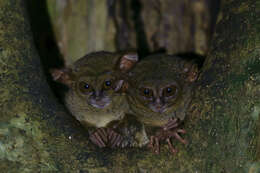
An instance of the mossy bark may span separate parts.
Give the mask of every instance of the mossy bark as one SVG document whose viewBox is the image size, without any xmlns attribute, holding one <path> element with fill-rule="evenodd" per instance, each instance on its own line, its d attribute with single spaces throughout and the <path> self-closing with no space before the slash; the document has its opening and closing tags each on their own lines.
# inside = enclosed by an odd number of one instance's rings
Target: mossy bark
<svg viewBox="0 0 260 173">
<path fill-rule="evenodd" d="M 1 0 L 0 5 L 0 120 L 0 170 L 4 172 L 157 172 L 174 172 L 178 173 L 195 172 L 225 173 L 234 172 L 238 173 L 243 172 L 256 173 L 260 171 L 259 152 L 259 144 L 260 82 L 260 61 L 259 57 L 260 51 L 260 29 L 259 16 L 260 3 L 253 0 L 231 0 L 223 1 L 222 6 L 210 52 L 204 64 L 198 81 L 189 115 L 185 121 L 184 127 L 189 133 L 184 137 L 190 142 L 186 147 L 174 142 L 179 151 L 174 157 L 168 152 L 166 144 L 163 148 L 160 155 L 154 155 L 147 149 L 98 149 L 89 142 L 86 132 L 74 119 L 67 114 L 62 105 L 58 103 L 49 88 L 41 68 L 41 64 L 33 43 L 25 7 L 25 1 Z"/>
<path fill-rule="evenodd" d="M 212 30 L 215 20 L 216 9 L 218 10 L 217 4 L 212 10 L 211 6 L 212 2 L 208 0 L 173 0 L 127 0 L 123 1 L 117 0 L 114 5 L 113 16 L 117 32 L 117 49 L 126 49 L 130 47 L 136 48 L 144 54 L 163 50 L 170 54 L 173 54 L 187 52 L 194 52 L 201 55 L 206 55 L 209 47 L 209 41 L 212 35 Z"/>
<path fill-rule="evenodd" d="M 77 172 L 86 170 L 100 172 L 100 170 L 107 170 L 105 159 L 108 152 L 97 153 L 94 147 L 90 145 L 85 131 L 81 127 L 73 118 L 68 115 L 62 106 L 58 104 L 47 83 L 41 67 L 39 56 L 37 55 L 31 33 L 25 6 L 25 1 L 18 1 L 2 0 L 0 3 L 0 82 L 0 146 L 0 170 L 4 172 Z"/>
</svg>

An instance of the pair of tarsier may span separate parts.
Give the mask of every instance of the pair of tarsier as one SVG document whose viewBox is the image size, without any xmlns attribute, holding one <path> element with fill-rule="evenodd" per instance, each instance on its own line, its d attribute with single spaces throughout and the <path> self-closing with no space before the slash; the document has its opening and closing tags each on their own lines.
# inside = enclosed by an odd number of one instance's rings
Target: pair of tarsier
<svg viewBox="0 0 260 173">
<path fill-rule="evenodd" d="M 58 69 L 52 70 L 53 79 L 66 85 L 69 89 L 65 96 L 65 103 L 68 109 L 76 119 L 88 128 L 93 127 L 90 131 L 90 140 L 100 147 L 123 147 L 129 144 L 124 140 L 124 136 L 119 128 L 123 128 L 119 124 L 125 121 L 126 115 L 134 117 L 138 121 L 146 126 L 155 127 L 159 127 L 158 131 L 150 136 L 149 146 L 155 153 L 159 153 L 159 143 L 162 139 L 167 141 L 169 148 L 172 153 L 177 152 L 170 140 L 173 137 L 185 144 L 188 143 L 179 135 L 186 132 L 178 127 L 185 117 L 187 108 L 191 100 L 192 84 L 196 80 L 198 72 L 197 65 L 191 62 L 175 56 L 165 55 L 153 55 L 145 58 L 139 62 L 137 53 L 131 52 L 122 53 L 96 52 L 87 55 L 75 62 L 72 66 L 62 69 Z"/>
</svg>

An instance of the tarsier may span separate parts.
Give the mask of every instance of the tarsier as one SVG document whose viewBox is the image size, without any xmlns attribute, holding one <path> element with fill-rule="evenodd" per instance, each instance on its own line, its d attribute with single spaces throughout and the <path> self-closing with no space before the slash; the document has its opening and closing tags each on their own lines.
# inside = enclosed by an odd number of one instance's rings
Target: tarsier
<svg viewBox="0 0 260 173">
<path fill-rule="evenodd" d="M 171 142 L 172 137 L 177 139 L 181 142 L 185 144 L 188 142 L 179 135 L 185 133 L 185 130 L 179 128 L 180 123 L 183 121 L 186 115 L 186 110 L 190 103 L 193 83 L 196 79 L 198 74 L 198 69 L 196 64 L 190 61 L 179 58 L 179 57 L 167 55 L 154 55 L 146 58 L 137 64 L 131 72 L 132 74 L 127 96 L 131 110 L 138 120 L 146 125 L 146 126 L 159 127 L 159 129 L 155 134 L 150 137 L 149 145 L 155 153 L 159 153 L 159 144 L 161 140 L 166 140 L 170 150 L 173 154 L 177 151 L 173 146 Z"/>
<path fill-rule="evenodd" d="M 113 124 L 113 122 L 122 120 L 128 107 L 125 97 L 125 95 L 120 92 L 124 86 L 124 76 L 134 65 L 138 61 L 138 57 L 136 53 L 116 53 L 104 52 L 102 51 L 89 54 L 76 61 L 72 66 L 61 69 L 55 69 L 51 71 L 54 80 L 68 86 L 68 91 L 65 95 L 65 102 L 66 106 L 71 113 L 79 122 L 87 127 L 92 127 L 95 129 L 90 132 L 90 140 L 100 147 L 104 147 L 108 146 L 112 147 L 121 146 L 123 137 L 114 130 L 116 128 Z"/>
</svg>

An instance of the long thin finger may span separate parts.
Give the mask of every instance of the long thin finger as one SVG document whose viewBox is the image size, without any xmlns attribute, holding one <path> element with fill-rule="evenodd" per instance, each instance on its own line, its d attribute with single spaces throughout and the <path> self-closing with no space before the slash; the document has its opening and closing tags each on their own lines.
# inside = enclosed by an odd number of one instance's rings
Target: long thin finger
<svg viewBox="0 0 260 173">
<path fill-rule="evenodd" d="M 118 134 L 115 134 L 115 137 L 113 141 L 111 141 L 111 146 L 113 149 L 116 145 L 116 141 L 118 140 L 119 136 Z"/>
<path fill-rule="evenodd" d="M 106 144 L 108 140 L 107 138 L 107 134 L 103 128 L 99 128 L 97 131 L 97 132 L 101 137 Z"/>
<path fill-rule="evenodd" d="M 120 144 L 120 138 L 121 136 L 117 134 L 115 140 L 113 142 L 111 147 L 114 148 L 116 145 L 117 147 L 119 142 Z"/>
<path fill-rule="evenodd" d="M 108 132 L 108 140 L 110 140 L 110 142 L 115 133 L 113 130 L 109 129 Z"/>
<path fill-rule="evenodd" d="M 178 151 L 173 147 L 173 146 L 170 140 L 170 138 L 167 138 L 166 140 L 168 144 L 169 149 L 173 155 L 174 154 Z"/>
<path fill-rule="evenodd" d="M 154 136 L 151 136 L 150 139 L 148 146 L 149 148 L 153 148 L 154 142 Z"/>
<path fill-rule="evenodd" d="M 177 123 L 173 124 L 170 124 L 163 129 L 165 130 L 169 130 L 179 126 L 179 124 Z"/>
<path fill-rule="evenodd" d="M 92 136 L 91 134 L 90 139 L 92 142 L 93 143 L 99 147 L 101 148 L 105 147 L 104 143 L 103 145 L 102 142 L 100 142 L 93 134 Z"/>
<path fill-rule="evenodd" d="M 177 118 L 173 118 L 169 120 L 166 124 L 166 125 L 169 124 L 175 124 L 176 123 L 178 119 Z"/>
<path fill-rule="evenodd" d="M 177 132 L 179 133 L 186 134 L 186 130 L 180 129 L 178 129 Z"/>
<path fill-rule="evenodd" d="M 160 152 L 159 141 L 159 139 L 155 137 L 155 148 L 154 152 L 157 154 L 161 153 Z"/>
<path fill-rule="evenodd" d="M 178 133 L 174 133 L 173 135 L 174 135 L 176 139 L 178 139 L 181 143 L 186 144 L 187 144 L 187 141 L 182 138 Z"/>
<path fill-rule="evenodd" d="M 105 144 L 102 140 L 98 133 L 94 133 L 93 135 L 94 135 L 100 145 L 101 144 L 104 148 L 106 145 Z"/>
<path fill-rule="evenodd" d="M 115 139 L 116 141 L 117 135 L 114 131 L 113 134 L 110 139 L 110 144 L 112 144 L 113 146 Z"/>
<path fill-rule="evenodd" d="M 163 127 L 164 130 L 168 130 L 178 126 L 180 124 L 177 123 L 177 119 L 175 118 L 176 119 L 170 120 L 167 124 L 166 123 Z"/>
<path fill-rule="evenodd" d="M 116 142 L 116 146 L 118 147 L 122 144 L 123 140 L 123 138 L 120 134 L 119 137 L 117 141 Z"/>
</svg>

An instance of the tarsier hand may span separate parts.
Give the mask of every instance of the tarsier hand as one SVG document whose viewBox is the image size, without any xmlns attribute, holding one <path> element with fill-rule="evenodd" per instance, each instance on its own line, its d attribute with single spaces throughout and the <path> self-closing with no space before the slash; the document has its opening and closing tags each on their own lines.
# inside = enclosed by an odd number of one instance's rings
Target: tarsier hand
<svg viewBox="0 0 260 173">
<path fill-rule="evenodd" d="M 99 147 L 101 148 L 108 147 L 114 148 L 116 147 L 120 147 L 121 143 L 122 143 L 123 137 L 112 129 L 110 128 L 98 128 L 96 131 L 91 134 L 90 135 L 90 140 Z"/>
<path fill-rule="evenodd" d="M 103 148 L 107 146 L 108 139 L 106 129 L 104 128 L 98 128 L 96 131 L 89 135 L 91 136 L 89 137 L 92 142 L 93 143 L 97 145 L 98 147 Z"/>
<path fill-rule="evenodd" d="M 173 146 L 171 142 L 171 138 L 173 137 L 180 141 L 181 143 L 186 144 L 187 144 L 187 141 L 182 138 L 179 134 L 179 133 L 184 134 L 186 133 L 186 131 L 182 129 L 179 129 L 178 126 L 179 125 L 176 118 L 172 119 L 170 119 L 168 123 L 163 126 L 161 130 L 156 133 L 156 135 L 152 136 L 151 135 L 149 146 L 148 144 L 149 149 L 150 147 L 154 153 L 159 154 L 160 152 L 160 141 L 165 139 L 168 144 L 169 150 L 170 150 L 172 154 L 176 153 L 177 151 Z"/>
</svg>

